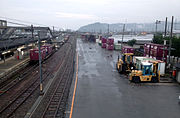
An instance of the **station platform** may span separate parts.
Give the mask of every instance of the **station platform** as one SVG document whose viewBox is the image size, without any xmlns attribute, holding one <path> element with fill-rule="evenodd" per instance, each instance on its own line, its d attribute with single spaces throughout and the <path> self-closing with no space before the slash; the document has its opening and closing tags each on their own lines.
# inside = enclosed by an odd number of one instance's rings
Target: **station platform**
<svg viewBox="0 0 180 118">
<path fill-rule="evenodd" d="M 29 56 L 26 56 L 22 59 L 18 59 L 20 60 L 16 59 L 13 55 L 12 57 L 9 57 L 9 58 L 5 60 L 5 63 L 2 59 L 0 62 L 0 76 L 1 80 L 0 78 L 0 84 L 3 80 L 1 79 L 6 77 L 4 76 L 7 76 L 14 73 L 14 72 L 19 71 L 17 70 L 27 65 L 29 61 Z"/>
<path fill-rule="evenodd" d="M 179 118 L 180 114 L 179 110 L 178 97 L 180 94 L 180 86 L 177 84 L 166 83 L 158 84 L 134 84 L 129 82 L 127 76 L 119 74 L 116 70 L 115 62 L 116 63 L 119 52 L 117 51 L 109 51 L 100 47 L 99 44 L 83 42 L 80 38 L 77 41 L 77 48 L 79 56 L 79 63 L 77 87 L 74 101 L 73 106 L 72 118 L 168 118 L 172 117 L 175 118 Z M 66 109 L 66 114 L 71 114 L 70 109 Z M 71 101 L 69 101 L 69 106 L 72 106 Z M 71 99 L 73 95 L 71 93 L 69 98 Z"/>
</svg>

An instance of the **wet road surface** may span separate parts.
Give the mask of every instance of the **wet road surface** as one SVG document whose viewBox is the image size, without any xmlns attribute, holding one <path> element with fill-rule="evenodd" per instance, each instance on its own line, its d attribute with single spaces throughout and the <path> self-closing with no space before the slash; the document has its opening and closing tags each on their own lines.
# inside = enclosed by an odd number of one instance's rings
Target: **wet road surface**
<svg viewBox="0 0 180 118">
<path fill-rule="evenodd" d="M 180 93 L 180 85 L 176 84 L 170 84 L 172 83 L 166 84 L 136 84 L 130 83 L 125 75 L 121 75 L 116 71 L 115 66 L 115 60 L 116 62 L 118 51 L 109 51 L 101 48 L 98 44 L 92 43 L 82 42 L 79 38 L 77 42 L 77 47 L 79 55 L 79 64 L 78 81 L 73 113 L 71 118 L 180 118 L 180 106 L 178 103 L 178 96 Z"/>
</svg>

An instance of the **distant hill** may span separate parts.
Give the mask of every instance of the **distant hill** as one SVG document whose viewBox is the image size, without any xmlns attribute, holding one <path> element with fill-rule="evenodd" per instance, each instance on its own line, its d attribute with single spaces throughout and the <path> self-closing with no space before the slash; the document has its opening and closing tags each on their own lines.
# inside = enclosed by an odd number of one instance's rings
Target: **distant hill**
<svg viewBox="0 0 180 118">
<path fill-rule="evenodd" d="M 154 32 L 156 27 L 156 24 L 154 23 L 126 23 L 126 31 L 133 32 L 140 32 L 144 31 L 149 32 Z M 108 25 L 107 23 L 103 23 L 97 22 L 95 23 L 86 25 L 79 28 L 78 31 L 85 32 L 101 32 L 103 33 L 108 32 Z M 122 32 L 123 27 L 123 23 L 116 23 L 114 24 L 109 24 L 109 31 L 112 32 Z M 160 24 L 157 24 L 157 31 L 159 31 L 163 32 L 164 30 L 165 22 L 161 22 Z M 174 24 L 174 28 L 179 29 L 180 29 L 180 22 Z M 168 21 L 168 26 L 167 28 L 170 32 L 170 24 Z"/>
</svg>

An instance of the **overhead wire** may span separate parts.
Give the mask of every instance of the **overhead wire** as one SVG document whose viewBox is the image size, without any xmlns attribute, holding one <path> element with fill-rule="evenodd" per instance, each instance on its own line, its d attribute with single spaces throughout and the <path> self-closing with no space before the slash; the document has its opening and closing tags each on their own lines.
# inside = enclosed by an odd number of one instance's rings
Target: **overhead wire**
<svg viewBox="0 0 180 118">
<path fill-rule="evenodd" d="M 0 18 L 3 18 L 3 19 L 7 20 L 7 22 L 12 24 L 16 24 L 16 25 L 22 25 L 22 26 L 30 26 L 30 25 L 44 26 L 44 27 L 49 27 L 52 28 L 53 27 L 58 29 L 64 29 L 56 26 L 49 26 L 44 24 L 39 24 L 39 23 L 29 22 L 29 21 L 19 20 L 20 19 L 8 18 L 8 17 L 3 17 L 3 16 L 0 16 Z M 8 21 L 8 20 L 11 20 L 11 21 Z M 17 22 L 14 22 L 14 21 L 17 21 Z M 20 23 L 17 23 L 17 22 L 20 22 Z M 28 24 L 28 25 L 27 24 Z M 29 24 L 30 24 L 30 25 Z"/>
</svg>

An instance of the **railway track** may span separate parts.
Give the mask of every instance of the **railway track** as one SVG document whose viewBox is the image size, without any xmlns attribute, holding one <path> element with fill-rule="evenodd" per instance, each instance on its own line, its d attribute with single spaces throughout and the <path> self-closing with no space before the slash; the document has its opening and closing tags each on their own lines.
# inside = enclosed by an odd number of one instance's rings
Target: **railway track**
<svg viewBox="0 0 180 118">
<path fill-rule="evenodd" d="M 22 68 L 20 72 L 17 72 L 17 74 L 13 76 L 15 76 L 12 81 L 7 81 L 6 83 L 2 84 L 1 85 L 0 92 L 0 96 L 2 96 L 4 94 L 20 82 L 24 79 L 31 74 L 32 71 L 36 71 L 37 70 L 38 72 L 38 68 L 39 66 L 38 65 L 40 64 L 36 63 L 35 64 L 27 65 L 29 66 L 23 69 Z M 51 58 L 51 57 L 55 52 L 55 51 L 47 57 L 42 63 L 45 64 L 47 61 L 47 59 Z M 29 61 L 28 62 L 29 64 Z"/>
<path fill-rule="evenodd" d="M 58 72 L 55 77 L 48 90 L 43 97 L 43 98 L 38 106 L 34 109 L 33 108 L 33 112 L 27 112 L 31 114 L 31 117 L 35 117 L 39 118 L 39 117 L 43 118 L 50 117 L 64 117 L 65 115 L 65 111 L 67 106 L 67 102 L 71 85 L 72 79 L 73 79 L 75 58 L 76 41 L 70 43 L 73 44 L 71 47 L 72 50 L 65 59 L 66 60 L 64 64 L 57 72 Z"/>
<path fill-rule="evenodd" d="M 28 87 L 27 87 L 15 97 L 8 103 L 10 104 L 8 104 L 0 110 L 0 115 L 1 113 L 0 117 L 2 114 L 2 116 L 9 117 L 22 105 L 20 104 L 23 104 L 26 99 L 39 87 L 39 80 L 38 78 L 30 84 L 29 85 Z M 44 78 L 43 80 L 49 76 L 50 74 L 49 72 L 45 71 L 43 74 L 43 78 Z"/>
<path fill-rule="evenodd" d="M 12 88 L 18 83 L 22 81 L 24 79 L 31 74 L 32 70 L 37 70 L 38 64 L 34 64 L 36 65 L 30 66 L 29 68 L 22 70 L 25 72 L 21 72 L 15 79 L 12 79 L 14 80 L 10 82 L 2 87 L 0 90 L 1 91 L 0 96 L 4 95 L 4 94 Z"/>
<path fill-rule="evenodd" d="M 60 106 L 60 102 L 62 104 L 63 95 L 64 95 L 66 91 L 65 91 L 67 87 L 69 78 L 70 78 L 71 69 L 69 69 L 69 67 L 66 63 L 66 66 L 64 70 L 59 79 L 58 85 L 57 85 L 53 94 L 51 97 L 49 102 L 41 118 L 50 117 L 55 117 L 57 113 Z"/>
<path fill-rule="evenodd" d="M 34 91 L 37 90 L 38 86 L 39 88 L 39 76 L 36 76 L 34 80 L 31 84 L 28 85 L 30 86 L 27 86 L 17 94 L 16 93 L 16 97 L 15 97 L 12 99 L 11 99 L 9 103 L 4 106 L 2 107 L 4 108 L 0 109 L 0 117 L 10 117 L 23 103 L 27 100 L 29 96 L 31 96 Z M 53 75 L 51 71 L 49 70 L 51 69 L 47 69 L 44 73 L 43 71 L 43 81 L 47 78 L 52 78 Z M 64 65 L 62 64 L 64 62 L 62 61 L 66 59 L 62 58 L 60 59 L 62 60 L 57 60 L 61 62 L 61 64 L 58 66 Z M 68 56 L 68 54 L 64 52 L 65 54 L 62 56 L 64 57 Z M 51 60 L 56 60 L 58 59 L 54 59 L 54 58 Z M 11 87 L 7 89 L 13 88 Z M 56 65 L 55 63 L 54 65 Z"/>
<path fill-rule="evenodd" d="M 73 56 L 74 52 L 74 51 L 73 49 L 70 56 L 73 58 L 71 58 L 66 62 L 66 66 L 64 68 L 63 72 L 59 74 L 57 79 L 55 80 L 58 81 L 58 84 L 56 85 L 52 95 L 51 96 L 49 101 L 41 117 L 41 118 L 45 118 L 49 117 L 47 118 L 54 117 L 52 118 L 59 117 L 64 117 L 64 113 L 66 106 L 67 99 L 69 94 L 69 88 L 70 88 L 73 74 L 74 54 Z"/>
</svg>

